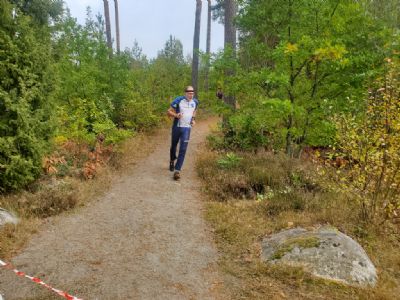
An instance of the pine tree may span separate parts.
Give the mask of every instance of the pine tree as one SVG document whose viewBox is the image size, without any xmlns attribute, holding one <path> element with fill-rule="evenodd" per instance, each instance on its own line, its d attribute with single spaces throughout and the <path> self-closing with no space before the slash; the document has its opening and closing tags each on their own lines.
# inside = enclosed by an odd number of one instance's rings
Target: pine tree
<svg viewBox="0 0 400 300">
<path fill-rule="evenodd" d="M 8 1 L 0 1 L 0 72 L 1 76 L 0 87 L 0 192 L 8 191 L 21 188 L 35 179 L 41 172 L 42 157 L 49 147 L 52 134 L 52 119 L 55 111 L 52 103 L 54 76 L 52 66 L 50 33 L 47 24 L 42 24 L 30 16 L 26 16 L 21 10 L 10 5 Z"/>
<path fill-rule="evenodd" d="M 119 19 L 119 9 L 118 0 L 114 0 L 115 8 L 115 14 L 116 32 L 116 42 L 117 52 L 119 55 L 120 51 L 120 36 Z"/>
<path fill-rule="evenodd" d="M 207 0 L 208 2 L 208 11 L 207 24 L 207 31 L 206 50 L 206 56 L 207 58 L 205 74 L 205 89 L 207 93 L 209 90 L 209 72 L 210 64 L 210 60 L 211 36 L 211 13 L 212 11 L 211 0 Z"/>
<path fill-rule="evenodd" d="M 111 26 L 109 9 L 109 5 L 108 0 L 103 0 L 104 4 L 104 11 L 106 28 L 106 32 L 107 44 L 110 51 L 112 54 L 112 45 Z"/>
<path fill-rule="evenodd" d="M 235 19 L 237 11 L 237 4 L 235 0 L 224 0 L 224 40 L 225 50 L 229 51 L 233 59 L 235 58 L 236 54 L 236 32 Z M 226 103 L 234 109 L 236 105 L 234 94 L 230 93 L 224 97 L 225 104 Z M 227 78 L 234 76 L 234 70 L 228 67 L 225 72 Z"/>
<path fill-rule="evenodd" d="M 192 72 L 192 84 L 195 90 L 196 96 L 198 92 L 198 85 L 199 53 L 200 31 L 201 14 L 201 10 L 202 4 L 201 0 L 196 0 L 196 6 L 195 23 L 194 36 L 193 47 L 193 51 Z"/>
</svg>

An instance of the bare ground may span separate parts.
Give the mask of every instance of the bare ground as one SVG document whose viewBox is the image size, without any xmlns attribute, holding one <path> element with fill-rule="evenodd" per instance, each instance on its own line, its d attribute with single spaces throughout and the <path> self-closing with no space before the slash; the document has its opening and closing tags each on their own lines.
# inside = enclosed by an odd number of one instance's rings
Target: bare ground
<svg viewBox="0 0 400 300">
<path fill-rule="evenodd" d="M 154 141 L 154 151 L 128 172 L 115 179 L 107 193 L 76 212 L 50 219 L 44 229 L 32 238 L 27 247 L 11 261 L 14 266 L 30 275 L 36 276 L 55 287 L 84 299 L 222 299 L 221 291 L 222 281 L 216 270 L 217 252 L 212 240 L 210 229 L 205 222 L 202 215 L 203 207 L 199 191 L 200 187 L 194 168 L 194 161 L 200 145 L 208 131 L 210 121 L 198 124 L 192 131 L 192 135 L 180 183 L 172 180 L 172 173 L 168 171 L 169 141 L 169 131 Z M 59 299 L 60 297 L 26 279 L 17 277 L 9 270 L 0 269 L 0 292 L 5 300 L 14 299 Z"/>
</svg>

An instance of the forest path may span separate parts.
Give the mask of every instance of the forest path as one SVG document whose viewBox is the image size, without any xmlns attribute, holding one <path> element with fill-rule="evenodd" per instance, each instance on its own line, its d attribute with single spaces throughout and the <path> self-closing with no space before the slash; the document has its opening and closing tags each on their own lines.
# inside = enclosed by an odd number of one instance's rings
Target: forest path
<svg viewBox="0 0 400 300">
<path fill-rule="evenodd" d="M 45 229 L 33 237 L 24 251 L 12 260 L 12 264 L 18 269 L 39 278 L 55 287 L 82 299 L 221 299 L 220 292 L 221 281 L 216 270 L 217 252 L 213 243 L 211 232 L 203 218 L 201 196 L 199 192 L 200 184 L 196 176 L 194 164 L 196 155 L 209 130 L 209 124 L 215 124 L 215 119 L 197 123 L 193 130 L 182 174 L 182 179 L 178 182 L 173 181 L 171 172 L 167 169 L 169 156 L 170 134 L 166 131 L 155 140 L 154 151 L 119 178 L 115 179 L 109 191 L 75 213 L 61 216 L 51 219 Z M 0 269 L 0 292 L 5 300 L 16 299 L 62 299 L 61 297 L 26 279 L 18 277 L 8 270 Z"/>
</svg>

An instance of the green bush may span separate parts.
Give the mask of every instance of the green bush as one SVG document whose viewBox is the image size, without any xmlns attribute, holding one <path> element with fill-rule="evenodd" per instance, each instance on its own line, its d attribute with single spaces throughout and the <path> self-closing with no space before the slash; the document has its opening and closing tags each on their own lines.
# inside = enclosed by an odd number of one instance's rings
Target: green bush
<svg viewBox="0 0 400 300">
<path fill-rule="evenodd" d="M 49 36 L 31 23 L 31 19 L 18 12 L 13 20 L 12 15 L 13 7 L 5 2 L 0 2 L 0 65 L 0 192 L 21 188 L 36 178 L 40 173 L 42 156 L 49 148 L 49 141 L 53 132 L 52 111 L 53 91 L 51 87 L 50 78 L 52 74 Z M 14 32 L 18 32 L 17 37 Z"/>
<path fill-rule="evenodd" d="M 222 129 L 224 136 L 224 144 L 227 149 L 236 149 L 249 150 L 264 147 L 276 149 L 281 148 L 284 144 L 285 131 L 282 128 L 284 124 L 286 116 L 288 115 L 291 108 L 290 102 L 277 99 L 264 99 L 263 98 L 250 100 L 245 106 L 228 117 L 228 121 Z"/>
<path fill-rule="evenodd" d="M 120 114 L 122 123 L 123 123 L 124 127 L 139 130 L 151 128 L 157 125 L 160 121 L 160 117 L 155 110 L 151 103 L 148 99 L 141 99 L 139 95 L 135 95 L 123 104 Z"/>
<path fill-rule="evenodd" d="M 236 167 L 239 163 L 242 158 L 236 155 L 235 153 L 229 152 L 223 157 L 217 160 L 218 165 L 223 168 L 227 169 L 231 169 Z"/>
</svg>

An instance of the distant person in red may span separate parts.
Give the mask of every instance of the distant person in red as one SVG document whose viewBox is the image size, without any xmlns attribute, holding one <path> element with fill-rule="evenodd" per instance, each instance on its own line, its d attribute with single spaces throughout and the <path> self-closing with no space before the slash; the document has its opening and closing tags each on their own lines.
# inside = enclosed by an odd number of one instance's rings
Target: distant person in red
<svg viewBox="0 0 400 300">
<path fill-rule="evenodd" d="M 216 93 L 217 98 L 220 100 L 222 100 L 224 95 L 221 89 L 222 88 L 218 88 L 217 92 Z"/>
</svg>

